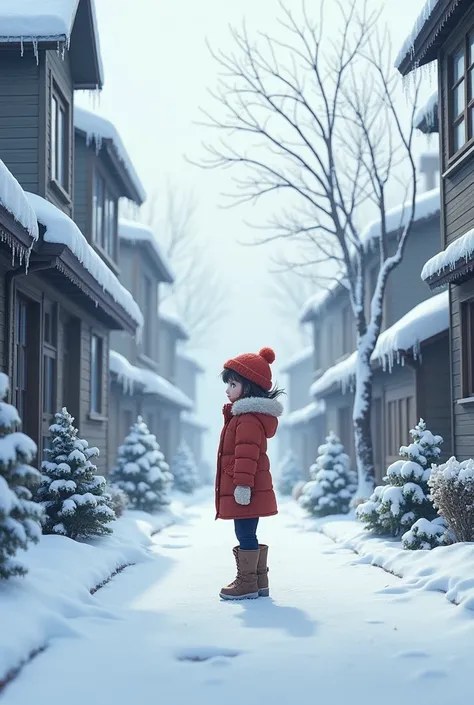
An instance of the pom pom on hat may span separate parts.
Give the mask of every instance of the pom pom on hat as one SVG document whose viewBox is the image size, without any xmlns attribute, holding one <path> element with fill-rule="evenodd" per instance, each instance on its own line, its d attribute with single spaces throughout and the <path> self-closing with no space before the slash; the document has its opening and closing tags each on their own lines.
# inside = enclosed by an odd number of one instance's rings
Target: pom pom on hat
<svg viewBox="0 0 474 705">
<path fill-rule="evenodd" d="M 271 390 L 272 386 L 272 377 L 270 365 L 275 361 L 275 354 L 272 348 L 266 346 L 260 350 L 258 354 L 252 353 L 246 353 L 227 361 L 224 365 L 224 369 L 230 369 L 236 372 L 246 379 L 253 382 L 267 391 Z"/>
<path fill-rule="evenodd" d="M 269 347 L 264 347 L 259 351 L 259 355 L 265 359 L 269 364 L 272 364 L 275 360 L 275 353 L 273 349 Z"/>
</svg>

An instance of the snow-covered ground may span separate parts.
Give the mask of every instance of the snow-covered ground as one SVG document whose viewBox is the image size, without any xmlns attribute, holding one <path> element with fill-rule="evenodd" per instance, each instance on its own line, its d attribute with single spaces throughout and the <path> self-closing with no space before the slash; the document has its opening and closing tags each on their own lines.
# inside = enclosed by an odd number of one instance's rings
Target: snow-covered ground
<svg viewBox="0 0 474 705">
<path fill-rule="evenodd" d="M 222 584 L 233 577 L 231 549 L 234 543 L 231 522 L 214 522 L 211 500 L 189 509 L 183 521 L 154 536 L 150 559 L 126 569 L 89 598 L 88 610 L 71 610 L 43 653 L 39 654 L 5 690 L 1 705 L 36 703 L 79 705 L 98 702 L 102 705 L 146 705 L 150 703 L 223 705 L 302 702 L 319 702 L 337 705 L 352 703 L 438 705 L 463 703 L 469 691 L 474 630 L 474 613 L 451 604 L 441 593 L 409 589 L 399 578 L 359 560 L 352 550 L 342 547 L 323 534 L 308 530 L 287 503 L 279 516 L 261 522 L 260 539 L 270 544 L 272 598 L 238 603 L 221 603 L 216 595 Z"/>
</svg>

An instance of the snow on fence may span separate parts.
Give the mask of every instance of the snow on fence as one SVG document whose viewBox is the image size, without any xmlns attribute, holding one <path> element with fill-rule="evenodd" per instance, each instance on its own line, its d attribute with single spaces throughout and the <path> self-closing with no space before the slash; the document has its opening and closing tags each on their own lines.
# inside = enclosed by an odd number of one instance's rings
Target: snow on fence
<svg viewBox="0 0 474 705">
<path fill-rule="evenodd" d="M 193 409 L 193 402 L 178 388 L 159 375 L 152 371 L 134 366 L 123 356 L 114 350 L 110 350 L 109 359 L 109 368 L 111 372 L 117 375 L 118 380 L 123 386 L 125 393 L 133 394 L 135 385 L 142 387 L 145 394 L 155 394 L 161 397 L 175 405 L 188 410 Z"/>
<path fill-rule="evenodd" d="M 149 227 L 138 222 L 121 219 L 118 225 L 118 234 L 120 239 L 130 243 L 149 242 L 155 251 L 158 257 L 161 261 L 167 273 L 170 280 L 174 281 L 175 277 L 170 263 L 166 254 L 155 236 L 153 230 Z"/>
<path fill-rule="evenodd" d="M 449 293 L 445 291 L 419 304 L 379 336 L 372 358 L 373 362 L 379 361 L 385 370 L 391 371 L 395 361 L 404 364 L 400 352 L 411 351 L 416 360 L 419 354 L 421 343 L 448 329 L 449 323 Z M 330 368 L 317 380 L 311 385 L 310 390 L 311 395 L 316 396 L 323 394 L 336 384 L 341 386 L 343 393 L 353 389 L 355 377 L 357 357 L 357 350 L 352 355 L 336 365 Z"/>
<path fill-rule="evenodd" d="M 37 240 L 39 236 L 38 223 L 36 214 L 20 184 L 7 168 L 0 158 L 0 203 L 13 217 L 17 222 L 25 228 L 34 240 Z"/>
<path fill-rule="evenodd" d="M 44 241 L 56 244 L 64 244 L 84 267 L 100 285 L 127 313 L 141 329 L 144 322 L 142 314 L 137 304 L 128 290 L 120 284 L 119 280 L 89 244 L 75 222 L 62 211 L 52 204 L 36 194 L 26 193 L 27 198 L 36 215 L 38 222 L 45 227 Z"/>
<path fill-rule="evenodd" d="M 463 260 L 467 263 L 472 257 L 474 253 L 474 229 L 472 229 L 449 245 L 446 249 L 442 251 L 427 261 L 422 270 L 421 277 L 424 281 L 434 276 L 440 275 L 446 270 L 453 270 L 458 262 Z"/>
<path fill-rule="evenodd" d="M 88 145 L 95 142 L 97 153 L 101 150 L 103 141 L 107 139 L 112 141 L 120 161 L 133 183 L 136 190 L 139 195 L 142 202 L 146 201 L 146 193 L 120 136 L 115 126 L 107 119 L 95 113 L 79 107 L 75 105 L 74 112 L 74 127 L 86 134 L 86 141 Z"/>
</svg>

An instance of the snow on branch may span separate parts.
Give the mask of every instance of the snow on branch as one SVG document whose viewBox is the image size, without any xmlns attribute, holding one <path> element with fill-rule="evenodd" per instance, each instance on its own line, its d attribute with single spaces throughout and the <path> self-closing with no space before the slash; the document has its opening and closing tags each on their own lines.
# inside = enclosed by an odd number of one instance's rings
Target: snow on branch
<svg viewBox="0 0 474 705">
<path fill-rule="evenodd" d="M 25 228 L 33 239 L 37 240 L 39 236 L 38 225 L 36 214 L 29 202 L 20 184 L 7 168 L 0 158 L 0 203 L 13 217 L 17 222 Z"/>
<path fill-rule="evenodd" d="M 466 263 L 471 259 L 474 253 L 474 228 L 454 241 L 445 249 L 427 261 L 422 270 L 421 278 L 425 281 L 435 276 L 440 275 L 447 270 L 454 270 L 458 262 L 464 261 Z"/>
<path fill-rule="evenodd" d="M 152 371 L 134 366 L 123 356 L 114 350 L 110 350 L 109 359 L 109 366 L 110 372 L 114 373 L 123 387 L 125 393 L 133 394 L 136 384 L 144 394 L 155 394 L 176 406 L 189 410 L 193 409 L 193 402 L 178 388 L 159 375 Z"/>
<path fill-rule="evenodd" d="M 449 293 L 445 291 L 417 305 L 398 321 L 380 335 L 371 358 L 372 362 L 380 362 L 384 369 L 391 371 L 395 362 L 404 363 L 400 352 L 411 352 L 416 360 L 419 355 L 421 343 L 448 329 L 449 321 Z M 352 355 L 330 368 L 317 380 L 310 386 L 310 392 L 313 397 L 323 394 L 336 384 L 341 386 L 343 392 L 352 391 L 356 372 L 357 356 L 357 350 Z"/>
<path fill-rule="evenodd" d="M 56 244 L 64 244 L 84 267 L 100 285 L 104 291 L 110 295 L 116 303 L 120 305 L 135 322 L 139 328 L 143 327 L 143 317 L 138 305 L 133 298 L 130 292 L 121 285 L 118 279 L 112 271 L 92 248 L 74 221 L 58 208 L 38 195 L 31 193 L 26 193 L 27 198 L 36 215 L 38 222 L 45 227 L 44 241 Z"/>
<path fill-rule="evenodd" d="M 139 195 L 142 203 L 146 200 L 146 192 L 140 180 L 130 157 L 125 147 L 118 131 L 111 121 L 97 114 L 75 105 L 74 112 L 74 124 L 75 128 L 85 133 L 87 144 L 95 143 L 97 152 L 100 152 L 104 140 L 111 140 L 120 161 L 133 183 L 136 190 Z"/>
</svg>

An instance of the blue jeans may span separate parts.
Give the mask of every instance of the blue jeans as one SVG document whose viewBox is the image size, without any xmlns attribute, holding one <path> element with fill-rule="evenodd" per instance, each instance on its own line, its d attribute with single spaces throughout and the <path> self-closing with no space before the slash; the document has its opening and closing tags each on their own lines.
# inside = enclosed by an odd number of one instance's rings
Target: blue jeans
<svg viewBox="0 0 474 705">
<path fill-rule="evenodd" d="M 240 545 L 240 550 L 256 550 L 260 547 L 257 539 L 256 532 L 259 520 L 258 518 L 247 518 L 243 519 L 234 519 L 235 533 Z"/>
</svg>

